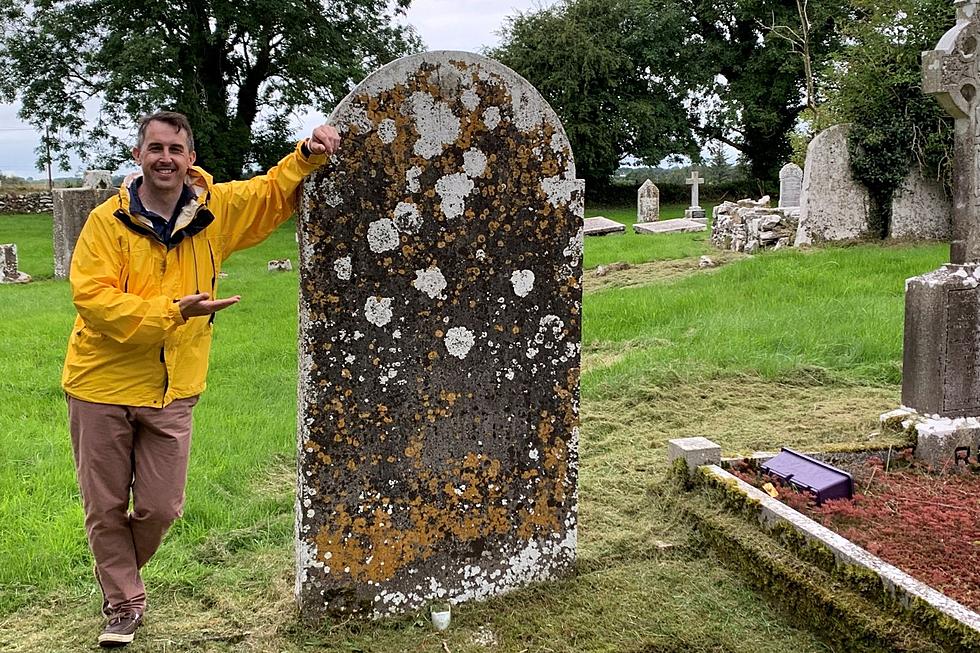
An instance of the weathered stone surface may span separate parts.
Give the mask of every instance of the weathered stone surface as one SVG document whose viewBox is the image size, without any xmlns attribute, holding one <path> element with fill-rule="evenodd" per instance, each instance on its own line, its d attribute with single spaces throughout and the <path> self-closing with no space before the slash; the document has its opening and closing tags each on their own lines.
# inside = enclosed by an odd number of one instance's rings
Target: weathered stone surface
<svg viewBox="0 0 980 653">
<path fill-rule="evenodd" d="M 614 233 L 621 233 L 625 232 L 625 225 L 607 218 L 600 216 L 584 219 L 584 236 L 601 236 Z"/>
<path fill-rule="evenodd" d="M 761 249 L 775 249 L 782 246 L 786 246 L 798 230 L 798 211 L 797 207 L 775 208 L 768 208 L 769 197 L 765 196 L 759 200 L 744 199 L 737 202 L 724 202 L 715 207 L 713 213 L 711 242 L 717 247 L 751 254 Z"/>
<path fill-rule="evenodd" d="M 21 214 L 50 213 L 52 210 L 52 195 L 48 192 L 29 192 L 27 193 L 10 193 L 0 194 L 0 214 Z"/>
<path fill-rule="evenodd" d="M 835 241 L 861 238 L 868 233 L 869 197 L 867 190 L 852 178 L 847 147 L 847 134 L 850 126 L 841 124 L 832 126 L 817 135 L 808 146 L 804 172 L 799 226 L 795 241 L 797 246 L 828 241 Z"/>
<path fill-rule="evenodd" d="M 637 222 L 654 222 L 660 219 L 660 212 L 659 189 L 651 180 L 647 179 L 640 187 L 638 191 L 637 214 Z"/>
<path fill-rule="evenodd" d="M 923 414 L 950 417 L 980 415 L 980 295 L 977 288 L 980 281 L 980 268 L 976 265 L 958 265 L 948 264 L 935 271 L 906 281 L 906 312 L 903 369 L 902 404 Z"/>
<path fill-rule="evenodd" d="M 688 468 L 692 472 L 701 465 L 720 464 L 721 460 L 721 446 L 706 438 L 702 437 L 692 437 L 668 440 L 668 462 L 672 463 L 678 459 L 684 460 Z"/>
<path fill-rule="evenodd" d="M 94 170 L 88 170 L 84 173 L 82 185 L 83 188 L 102 189 L 109 189 L 113 187 L 111 171 L 107 170 Z"/>
<path fill-rule="evenodd" d="M 286 259 L 274 260 L 270 260 L 267 265 L 268 271 L 276 271 L 283 272 L 292 271 L 293 267 L 290 259 Z"/>
<path fill-rule="evenodd" d="M 31 281 L 31 277 L 25 273 L 19 271 L 18 266 L 17 248 L 15 244 L 0 244 L 0 283 L 4 284 L 27 283 Z"/>
<path fill-rule="evenodd" d="M 952 214 L 951 200 L 937 181 L 926 177 L 916 165 L 909 173 L 902 185 L 896 192 L 893 200 L 889 236 L 895 238 L 949 240 L 951 236 Z"/>
<path fill-rule="evenodd" d="M 780 170 L 779 175 L 780 182 L 779 207 L 799 207 L 801 203 L 803 176 L 803 170 L 797 165 L 793 163 L 788 163 Z"/>
<path fill-rule="evenodd" d="M 72 254 L 82 228 L 90 212 L 101 203 L 115 196 L 118 191 L 114 189 L 60 189 L 54 191 L 53 213 L 54 271 L 55 278 L 64 279 L 68 277 Z"/>
<path fill-rule="evenodd" d="M 465 52 L 436 52 L 409 57 L 385 66 L 356 87 L 330 116 L 344 138 L 332 162 L 306 182 L 300 215 L 300 339 L 299 482 L 297 504 L 297 595 L 303 613 L 352 612 L 382 615 L 415 610 L 432 599 L 459 601 L 484 598 L 568 571 L 575 557 L 583 190 L 563 128 L 554 112 L 525 80 L 496 62 Z"/>
<path fill-rule="evenodd" d="M 669 220 L 663 220 L 653 223 L 634 224 L 634 232 L 637 234 L 657 234 L 706 231 L 706 227 L 705 223 L 693 220 L 685 219 L 673 219 Z"/>
</svg>

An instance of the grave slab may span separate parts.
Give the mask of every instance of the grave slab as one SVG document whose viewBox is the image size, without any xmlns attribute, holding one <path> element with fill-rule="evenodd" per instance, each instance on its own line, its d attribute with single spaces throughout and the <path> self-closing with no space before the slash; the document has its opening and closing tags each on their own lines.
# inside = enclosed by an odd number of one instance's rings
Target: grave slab
<svg viewBox="0 0 980 653">
<path fill-rule="evenodd" d="M 584 221 L 584 236 L 601 236 L 616 233 L 625 233 L 625 225 L 610 219 L 600 216 L 587 218 Z"/>
<path fill-rule="evenodd" d="M 344 137 L 332 161 L 306 181 L 300 212 L 300 342 L 296 593 L 304 617 L 343 613 L 377 616 L 415 611 L 434 600 L 457 602 L 485 598 L 570 572 L 576 553 L 578 412 L 584 186 L 576 177 L 571 149 L 558 118 L 536 90 L 514 72 L 484 57 L 463 52 L 433 52 L 400 59 L 372 74 L 346 97 L 329 118 Z"/>
<path fill-rule="evenodd" d="M 634 224 L 634 232 L 638 234 L 657 234 L 706 231 L 706 222 L 687 219 L 670 219 L 652 223 Z"/>
</svg>

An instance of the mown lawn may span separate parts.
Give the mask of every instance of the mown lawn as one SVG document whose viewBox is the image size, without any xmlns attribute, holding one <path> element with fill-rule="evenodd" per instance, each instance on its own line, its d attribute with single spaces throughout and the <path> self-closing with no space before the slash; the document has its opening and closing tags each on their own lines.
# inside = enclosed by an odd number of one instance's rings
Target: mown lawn
<svg viewBox="0 0 980 653">
<path fill-rule="evenodd" d="M 948 257 L 944 245 L 858 246 L 804 252 L 789 250 L 747 258 L 725 258 L 710 250 L 705 234 L 607 236 L 586 241 L 587 292 L 584 305 L 579 563 L 576 576 L 483 603 L 458 607 L 451 630 L 437 635 L 419 619 L 300 625 L 292 608 L 292 526 L 295 431 L 297 275 L 267 273 L 268 259 L 297 257 L 291 222 L 260 246 L 230 258 L 219 295 L 242 294 L 242 303 L 218 316 L 208 391 L 197 410 L 186 511 L 144 574 L 150 589 L 150 612 L 134 651 L 660 651 L 813 652 L 830 650 L 811 633 L 798 630 L 704 548 L 651 489 L 663 477 L 668 438 L 708 435 L 732 454 L 787 445 L 808 449 L 866 444 L 880 412 L 898 406 L 904 279 L 936 267 Z M 40 281 L 24 286 L 0 287 L 0 651 L 90 651 L 100 623 L 67 434 L 64 399 L 57 382 L 73 313 L 67 283 L 52 280 L 50 216 L 0 216 L 0 242 L 17 242 L 23 269 Z M 615 274 L 618 285 L 593 286 L 594 266 L 615 261 L 629 261 L 635 267 Z M 631 223 L 631 210 L 602 208 L 587 212 Z M 706 253 L 725 263 L 717 268 L 698 270 L 697 258 Z"/>
</svg>

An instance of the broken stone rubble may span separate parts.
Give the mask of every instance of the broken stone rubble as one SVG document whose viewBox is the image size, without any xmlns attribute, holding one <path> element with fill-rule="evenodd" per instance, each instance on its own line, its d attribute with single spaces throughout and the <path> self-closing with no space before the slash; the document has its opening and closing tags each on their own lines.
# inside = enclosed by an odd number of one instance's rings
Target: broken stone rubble
<svg viewBox="0 0 980 653">
<path fill-rule="evenodd" d="M 770 196 L 764 196 L 758 200 L 744 199 L 734 202 L 724 202 L 713 209 L 711 242 L 719 248 L 751 254 L 761 249 L 779 249 L 789 245 L 797 230 L 799 219 L 799 207 L 770 208 Z"/>
</svg>

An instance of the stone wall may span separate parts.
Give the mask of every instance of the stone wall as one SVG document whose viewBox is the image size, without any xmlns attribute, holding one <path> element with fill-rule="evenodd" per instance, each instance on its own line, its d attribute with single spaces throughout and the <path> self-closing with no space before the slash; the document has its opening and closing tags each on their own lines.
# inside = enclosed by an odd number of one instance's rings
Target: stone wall
<svg viewBox="0 0 980 653">
<path fill-rule="evenodd" d="M 51 192 L 44 192 L 12 193 L 0 193 L 0 214 L 17 214 L 52 213 L 52 197 Z"/>
<path fill-rule="evenodd" d="M 764 197 L 758 201 L 748 199 L 740 200 L 736 203 L 724 202 L 713 209 L 711 241 L 716 247 L 750 254 L 761 249 L 776 249 L 791 245 L 797 230 L 799 221 L 799 207 L 769 208 L 769 197 Z"/>
</svg>

